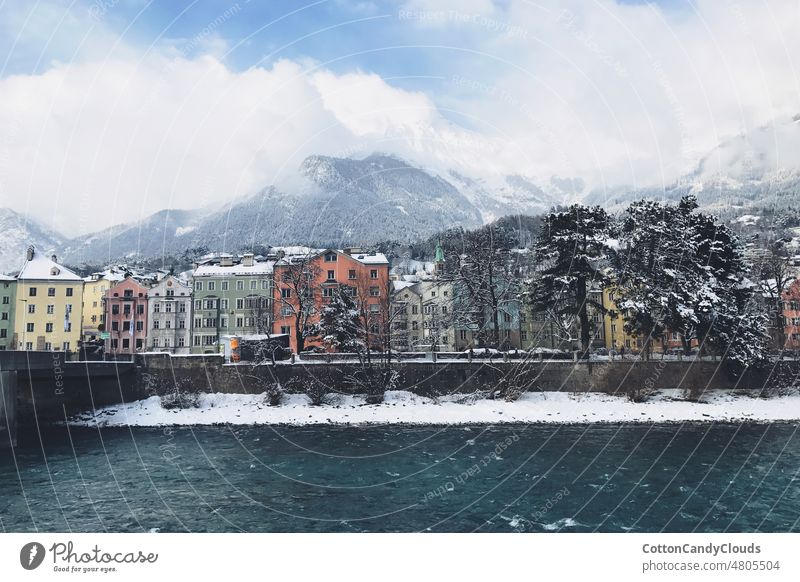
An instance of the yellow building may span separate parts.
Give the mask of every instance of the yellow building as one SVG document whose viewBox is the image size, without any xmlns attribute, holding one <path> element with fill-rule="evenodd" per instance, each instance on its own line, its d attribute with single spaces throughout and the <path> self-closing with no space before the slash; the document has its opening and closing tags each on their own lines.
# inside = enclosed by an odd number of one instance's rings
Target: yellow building
<svg viewBox="0 0 800 582">
<path fill-rule="evenodd" d="M 603 318 L 603 324 L 606 349 L 614 349 L 618 351 L 623 347 L 628 351 L 636 351 L 641 348 L 641 339 L 625 332 L 624 328 L 625 322 L 623 315 L 620 311 L 615 302 L 618 297 L 616 288 L 612 286 L 603 289 L 603 304 L 605 311 Z"/>
<path fill-rule="evenodd" d="M 81 325 L 81 332 L 84 341 L 97 340 L 100 336 L 99 326 L 104 323 L 104 312 L 103 297 L 111 286 L 124 279 L 124 275 L 111 272 L 95 273 L 84 279 L 82 316 Z"/>
<path fill-rule="evenodd" d="M 14 342 L 16 349 L 27 350 L 62 351 L 77 351 L 81 333 L 81 320 L 83 296 L 83 281 L 81 277 L 56 262 L 55 255 L 49 258 L 36 253 L 32 246 L 27 251 L 26 261 L 17 278 L 17 290 L 15 306 Z"/>
</svg>

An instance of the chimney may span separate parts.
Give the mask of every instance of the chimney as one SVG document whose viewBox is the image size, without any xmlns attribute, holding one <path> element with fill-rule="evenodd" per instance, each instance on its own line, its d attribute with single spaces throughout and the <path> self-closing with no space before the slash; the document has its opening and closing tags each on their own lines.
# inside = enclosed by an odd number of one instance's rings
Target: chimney
<svg viewBox="0 0 800 582">
<path fill-rule="evenodd" d="M 56 254 L 52 254 L 51 257 L 52 262 L 57 262 L 57 256 Z"/>
<path fill-rule="evenodd" d="M 233 265 L 233 261 L 231 256 L 229 255 L 223 255 L 220 259 L 220 266 L 225 267 L 229 267 Z"/>
<path fill-rule="evenodd" d="M 243 266 L 250 267 L 254 265 L 254 255 L 251 253 L 245 253 L 242 257 L 242 263 L 241 263 Z"/>
<path fill-rule="evenodd" d="M 32 244 L 27 248 L 26 255 L 26 260 L 30 262 L 33 258 L 35 254 L 35 248 Z"/>
</svg>

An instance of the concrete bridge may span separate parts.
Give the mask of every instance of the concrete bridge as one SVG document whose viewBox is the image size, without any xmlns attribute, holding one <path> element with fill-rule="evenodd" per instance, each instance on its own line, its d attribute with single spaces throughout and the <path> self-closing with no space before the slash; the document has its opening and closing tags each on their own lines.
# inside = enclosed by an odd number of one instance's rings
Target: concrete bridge
<svg viewBox="0 0 800 582">
<path fill-rule="evenodd" d="M 0 351 L 0 449 L 15 445 L 17 426 L 22 422 L 28 423 L 49 422 L 63 419 L 75 412 L 96 406 L 102 406 L 122 402 L 138 396 L 135 364 L 131 362 L 66 361 L 64 352 L 12 351 Z"/>
</svg>

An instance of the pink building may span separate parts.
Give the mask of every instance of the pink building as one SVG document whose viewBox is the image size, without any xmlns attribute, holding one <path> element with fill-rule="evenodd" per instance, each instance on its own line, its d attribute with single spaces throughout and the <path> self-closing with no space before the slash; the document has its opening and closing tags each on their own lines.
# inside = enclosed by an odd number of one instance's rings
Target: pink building
<svg viewBox="0 0 800 582">
<path fill-rule="evenodd" d="M 132 354 L 144 350 L 146 345 L 147 315 L 147 289 L 128 275 L 124 280 L 109 288 L 104 297 L 105 331 L 111 335 L 106 341 L 106 353 L 113 354 Z"/>
</svg>

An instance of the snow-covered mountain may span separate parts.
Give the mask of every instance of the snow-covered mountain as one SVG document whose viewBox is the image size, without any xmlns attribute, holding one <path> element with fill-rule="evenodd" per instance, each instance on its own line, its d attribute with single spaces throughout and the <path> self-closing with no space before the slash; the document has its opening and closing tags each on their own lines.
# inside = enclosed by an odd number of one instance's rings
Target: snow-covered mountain
<svg viewBox="0 0 800 582">
<path fill-rule="evenodd" d="M 695 193 L 701 206 L 710 211 L 744 210 L 754 206 L 781 208 L 795 208 L 800 206 L 800 114 L 789 117 L 780 118 L 768 124 L 725 140 L 701 159 L 694 170 L 665 188 L 648 187 L 635 189 L 621 186 L 601 191 L 594 191 L 585 199 L 591 203 L 600 204 L 612 210 L 620 208 L 632 200 L 644 197 L 675 200 L 688 193 Z"/>
<path fill-rule="evenodd" d="M 57 252 L 62 247 L 64 239 L 58 234 L 7 208 L 0 208 L 0 273 L 8 273 L 18 271 L 22 266 L 25 260 L 25 252 L 28 246 L 32 244 L 43 253 L 48 255 L 52 252 Z"/>
<path fill-rule="evenodd" d="M 257 244 L 300 244 L 333 245 L 362 244 L 390 239 L 412 241 L 453 226 L 474 227 L 503 214 L 522 212 L 536 212 L 549 206 L 544 195 L 515 177 L 507 184 L 502 195 L 511 200 L 520 192 L 520 201 L 492 206 L 488 192 L 478 193 L 465 187 L 463 181 L 451 181 L 414 166 L 394 156 L 374 154 L 361 160 L 310 155 L 301 165 L 289 191 L 270 186 L 246 198 L 234 200 L 223 208 L 212 211 L 162 211 L 133 224 L 117 226 L 70 241 L 65 245 L 65 260 L 73 264 L 107 262 L 112 259 L 134 255 L 153 256 L 176 253 L 202 246 L 215 250 L 234 251 Z"/>
</svg>

